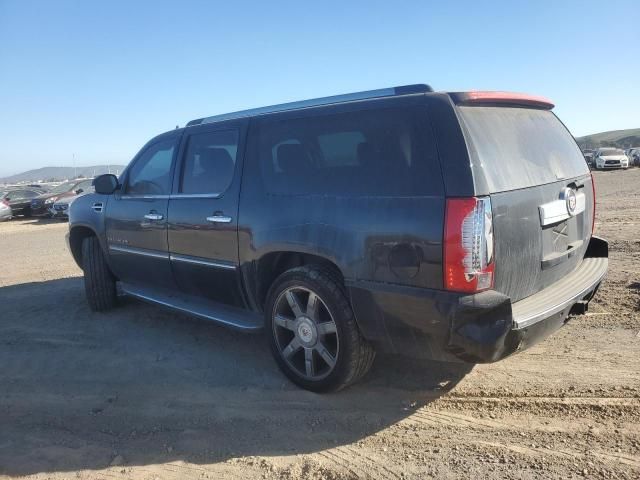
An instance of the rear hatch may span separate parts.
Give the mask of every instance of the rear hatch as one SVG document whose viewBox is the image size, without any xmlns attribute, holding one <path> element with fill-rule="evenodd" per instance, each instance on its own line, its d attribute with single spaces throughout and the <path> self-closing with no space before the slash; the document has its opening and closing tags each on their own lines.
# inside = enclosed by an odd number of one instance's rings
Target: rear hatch
<svg viewBox="0 0 640 480">
<path fill-rule="evenodd" d="M 578 267 L 584 256 L 592 231 L 594 204 L 592 181 L 588 167 L 572 135 L 550 110 L 552 105 L 490 105 L 480 104 L 459 105 L 457 109 L 471 158 L 476 195 L 489 195 L 492 207 L 495 249 L 495 272 L 494 289 L 507 295 L 515 302 L 538 292 L 564 277 Z"/>
</svg>

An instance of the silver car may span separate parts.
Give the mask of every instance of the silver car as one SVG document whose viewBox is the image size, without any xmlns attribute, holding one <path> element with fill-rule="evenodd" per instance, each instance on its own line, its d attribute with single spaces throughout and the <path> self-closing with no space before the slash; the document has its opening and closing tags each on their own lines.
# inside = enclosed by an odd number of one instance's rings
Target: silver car
<svg viewBox="0 0 640 480">
<path fill-rule="evenodd" d="M 49 212 L 53 218 L 58 218 L 64 220 L 68 219 L 68 213 L 70 205 L 80 196 L 87 192 L 83 192 L 76 195 L 64 197 L 61 199 L 53 203 L 53 205 L 49 208 Z M 93 192 L 93 187 L 91 187 L 90 192 Z"/>
</svg>

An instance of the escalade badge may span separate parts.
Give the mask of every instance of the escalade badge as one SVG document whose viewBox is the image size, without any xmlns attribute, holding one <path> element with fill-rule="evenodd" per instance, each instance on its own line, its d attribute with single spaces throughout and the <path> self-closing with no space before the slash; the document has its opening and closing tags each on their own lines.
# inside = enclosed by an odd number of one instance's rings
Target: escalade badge
<svg viewBox="0 0 640 480">
<path fill-rule="evenodd" d="M 577 200 L 576 195 L 574 190 L 570 188 L 566 188 L 564 192 L 564 196 L 566 203 L 567 210 L 570 215 L 574 215 L 576 208 L 577 204 Z"/>
</svg>

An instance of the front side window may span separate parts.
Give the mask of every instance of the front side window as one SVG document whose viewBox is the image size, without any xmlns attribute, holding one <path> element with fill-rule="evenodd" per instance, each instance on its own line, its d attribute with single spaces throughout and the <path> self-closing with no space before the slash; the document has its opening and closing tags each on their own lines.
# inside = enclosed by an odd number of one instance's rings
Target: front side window
<svg viewBox="0 0 640 480">
<path fill-rule="evenodd" d="M 175 144 L 174 138 L 157 142 L 147 148 L 138 158 L 129 171 L 125 193 L 129 195 L 169 195 L 171 187 L 171 168 Z"/>
<path fill-rule="evenodd" d="M 263 181 L 268 193 L 296 195 L 383 196 L 406 196 L 439 194 L 441 190 L 441 176 L 433 141 L 427 128 L 426 113 L 421 107 L 372 109 L 308 117 L 266 120 L 259 125 L 259 140 L 258 149 Z"/>
<path fill-rule="evenodd" d="M 15 191 L 9 192 L 9 195 L 8 195 L 11 200 L 21 200 L 27 198 L 26 193 L 26 191 L 20 190 L 13 190 Z"/>
<path fill-rule="evenodd" d="M 34 198 L 40 194 L 39 192 L 30 190 L 26 190 L 28 191 L 24 191 L 24 197 L 22 198 L 29 198 L 27 199 Z"/>
<path fill-rule="evenodd" d="M 224 192 L 231 183 L 235 169 L 239 135 L 235 129 L 225 131 L 207 132 L 194 134 L 189 137 L 181 175 L 180 188 L 180 193 L 187 194 L 219 194 Z"/>
<path fill-rule="evenodd" d="M 64 183 L 59 185 L 53 188 L 49 193 L 52 194 L 57 194 L 66 193 L 70 191 L 71 189 L 75 184 L 71 182 L 66 182 Z"/>
</svg>

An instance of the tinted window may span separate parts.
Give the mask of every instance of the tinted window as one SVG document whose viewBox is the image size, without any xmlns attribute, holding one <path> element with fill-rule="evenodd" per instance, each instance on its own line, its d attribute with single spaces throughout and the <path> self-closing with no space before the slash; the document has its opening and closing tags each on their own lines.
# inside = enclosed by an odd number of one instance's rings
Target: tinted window
<svg viewBox="0 0 640 480">
<path fill-rule="evenodd" d="M 233 178 L 238 146 L 238 132 L 234 130 L 229 131 L 207 132 L 191 135 L 188 140 L 181 177 L 180 192 L 187 194 L 200 194 L 223 193 L 229 186 Z"/>
<path fill-rule="evenodd" d="M 423 109 L 417 108 L 389 108 L 289 119 L 274 119 L 264 120 L 259 127 L 258 149 L 263 179 L 268 192 L 278 194 L 320 194 L 396 196 L 429 195 L 441 192 L 441 178 Z"/>
<path fill-rule="evenodd" d="M 61 184 L 53 188 L 49 193 L 54 194 L 65 193 L 67 192 L 73 187 L 74 183 L 68 182 Z"/>
<path fill-rule="evenodd" d="M 18 200 L 26 198 L 26 192 L 23 190 L 11 190 L 13 191 L 9 191 L 7 196 L 12 200 Z"/>
<path fill-rule="evenodd" d="M 589 173 L 586 163 L 574 139 L 558 119 L 550 111 L 521 108 L 475 107 L 459 107 L 460 116 L 467 131 L 471 158 L 475 167 L 481 169 L 490 192 L 497 192 L 529 187 L 574 177 Z"/>
<path fill-rule="evenodd" d="M 91 179 L 92 180 L 87 180 L 79 183 L 74 187 L 74 191 L 77 191 L 78 189 L 82 189 L 84 194 L 85 193 L 94 191 L 94 189 L 92 185 L 93 180 Z"/>
<path fill-rule="evenodd" d="M 175 143 L 175 139 L 170 139 L 155 143 L 146 149 L 138 158 L 131 168 L 128 175 L 127 186 L 125 192 L 132 195 L 154 195 L 169 194 L 171 187 L 171 167 Z"/>
</svg>

